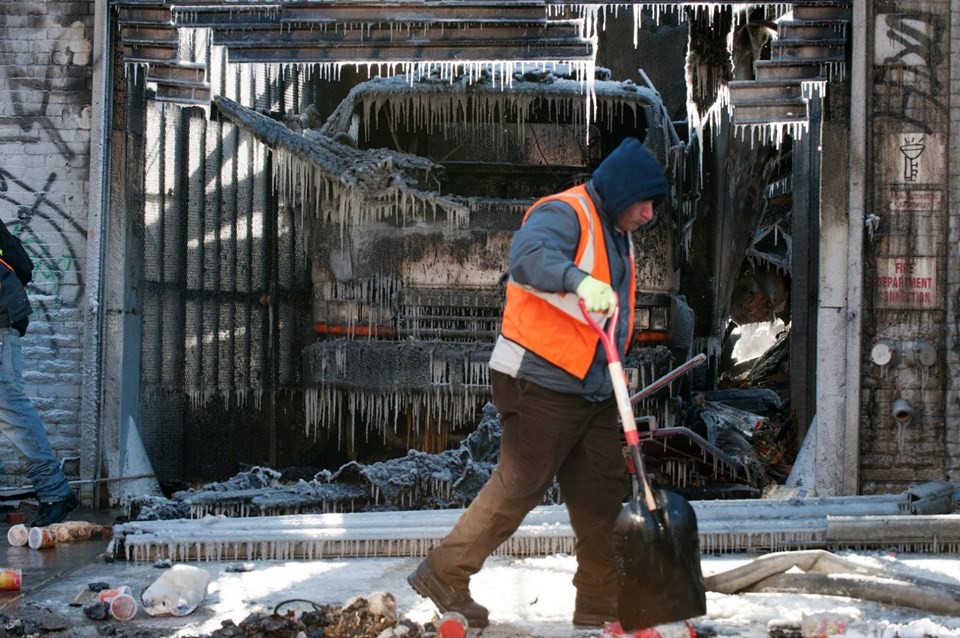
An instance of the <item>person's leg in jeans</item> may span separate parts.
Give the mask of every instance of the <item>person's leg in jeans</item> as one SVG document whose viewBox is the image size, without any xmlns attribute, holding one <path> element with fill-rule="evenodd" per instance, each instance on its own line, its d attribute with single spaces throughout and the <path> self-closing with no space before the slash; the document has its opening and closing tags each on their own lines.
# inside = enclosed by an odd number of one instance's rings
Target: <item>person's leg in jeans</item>
<svg viewBox="0 0 960 638">
<path fill-rule="evenodd" d="M 468 587 L 470 576 L 478 571 L 487 557 L 504 541 L 514 533 L 528 512 L 541 502 L 563 460 L 585 430 L 595 407 L 576 395 L 558 393 L 492 370 L 491 381 L 495 405 L 500 413 L 503 428 L 498 466 L 496 470 L 447 537 L 427 555 L 435 572 L 454 589 Z"/>
<path fill-rule="evenodd" d="M 53 452 L 39 415 L 29 398 L 25 395 L 22 374 L 22 356 L 19 333 L 14 328 L 2 328 L 0 332 L 0 430 L 11 442 L 25 459 L 27 474 L 36 492 L 39 501 L 47 503 L 61 501 L 72 495 L 72 490 Z"/>
</svg>

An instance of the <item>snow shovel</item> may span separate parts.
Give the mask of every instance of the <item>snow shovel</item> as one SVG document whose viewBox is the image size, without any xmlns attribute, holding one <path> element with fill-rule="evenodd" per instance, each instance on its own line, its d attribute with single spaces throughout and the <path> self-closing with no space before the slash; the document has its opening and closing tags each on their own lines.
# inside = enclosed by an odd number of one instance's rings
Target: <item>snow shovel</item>
<svg viewBox="0 0 960 638">
<path fill-rule="evenodd" d="M 623 369 L 614 337 L 617 323 L 618 303 L 605 331 L 590 315 L 581 299 L 580 308 L 587 322 L 598 332 L 607 357 L 609 370 L 630 457 L 636 472 L 632 497 L 623 507 L 614 527 L 618 588 L 618 618 L 624 631 L 632 631 L 696 617 L 706 613 L 705 587 L 700 562 L 699 536 L 695 512 L 686 500 L 676 493 L 662 489 L 653 490 L 648 481 Z"/>
</svg>

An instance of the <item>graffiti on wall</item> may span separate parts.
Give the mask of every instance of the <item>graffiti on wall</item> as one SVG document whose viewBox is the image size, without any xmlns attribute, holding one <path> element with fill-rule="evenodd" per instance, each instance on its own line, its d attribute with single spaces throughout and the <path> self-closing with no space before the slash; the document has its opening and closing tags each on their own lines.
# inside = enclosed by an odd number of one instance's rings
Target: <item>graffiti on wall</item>
<svg viewBox="0 0 960 638">
<path fill-rule="evenodd" d="M 942 25 L 937 16 L 928 15 L 922 16 L 907 16 L 900 14 L 880 14 L 876 23 L 876 34 L 875 57 L 877 64 L 883 66 L 895 64 L 927 68 L 932 82 L 939 86 L 936 76 L 937 68 L 945 59 L 937 44 L 942 34 Z"/>
<path fill-rule="evenodd" d="M 929 112 L 947 112 L 947 105 L 944 101 L 944 86 L 940 78 L 945 60 L 943 45 L 945 35 L 943 23 L 939 16 L 927 14 L 923 15 L 881 14 L 876 16 L 874 59 L 878 74 L 877 83 L 885 86 L 899 99 L 890 101 L 874 114 L 880 118 L 884 117 L 911 125 L 924 133 L 933 132 L 925 118 L 918 115 Z"/>
<path fill-rule="evenodd" d="M 82 283 L 78 263 L 78 247 L 74 245 L 84 232 L 78 222 L 46 195 L 56 189 L 57 173 L 50 173 L 40 187 L 34 186 L 3 168 L 0 159 L 0 214 L 10 230 L 19 236 L 35 264 L 34 277 L 29 289 L 35 307 L 48 321 L 50 313 L 65 306 L 78 307 Z"/>
<path fill-rule="evenodd" d="M 882 161 L 877 164 L 877 177 L 887 186 L 890 227 L 894 234 L 886 248 L 896 254 L 933 255 L 938 253 L 934 240 L 943 234 L 939 223 L 946 177 L 949 114 L 944 79 L 947 72 L 944 36 L 945 32 L 943 16 L 932 13 L 881 13 L 874 18 L 874 129 L 878 134 L 875 139 Z"/>
<path fill-rule="evenodd" d="M 21 19 L 7 21 L 0 29 L 0 36 L 9 43 L 0 54 L 0 94 L 4 95 L 0 109 L 0 216 L 12 231 L 18 234 L 35 262 L 34 280 L 29 289 L 36 319 L 49 321 L 55 313 L 66 307 L 80 307 L 82 280 L 78 258 L 83 249 L 86 190 L 90 120 L 90 99 L 88 86 L 92 46 L 87 28 L 79 20 L 60 25 L 62 18 L 37 3 L 13 3 L 4 11 Z M 38 41 L 46 43 L 40 54 L 29 44 Z"/>
</svg>

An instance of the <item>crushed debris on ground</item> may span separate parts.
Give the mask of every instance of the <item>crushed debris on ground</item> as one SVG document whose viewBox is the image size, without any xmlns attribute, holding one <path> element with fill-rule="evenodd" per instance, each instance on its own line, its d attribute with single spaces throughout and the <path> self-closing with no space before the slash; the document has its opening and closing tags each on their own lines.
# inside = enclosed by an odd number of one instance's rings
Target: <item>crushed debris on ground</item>
<svg viewBox="0 0 960 638">
<path fill-rule="evenodd" d="M 223 627 L 206 636 L 193 638 L 208 638 L 273 637 L 302 636 L 306 638 L 390 638 L 394 637 L 427 638 L 437 635 L 432 624 L 424 627 L 403 617 L 398 617 L 395 598 L 389 593 L 378 592 L 365 597 L 356 597 L 347 601 L 343 606 L 331 605 L 318 605 L 310 601 L 295 599 L 278 604 L 271 614 L 252 613 L 238 624 L 228 621 L 223 622 Z M 295 608 L 309 605 L 307 610 L 297 613 Z"/>
<path fill-rule="evenodd" d="M 398 614 L 395 598 L 391 593 L 376 592 L 364 597 L 358 596 L 346 601 L 343 605 L 320 604 L 304 599 L 291 599 L 280 603 L 269 613 L 252 613 L 238 623 L 231 620 L 223 621 L 222 627 L 208 634 L 187 636 L 190 638 L 435 638 L 439 635 L 432 621 L 422 625 Z M 114 623 L 107 612 L 98 619 L 87 614 L 88 618 L 105 622 L 73 627 L 62 621 L 26 620 L 16 619 L 0 614 L 0 638 L 28 638 L 36 636 L 50 637 L 111 636 L 117 638 L 162 638 L 165 634 L 164 630 L 145 629 L 134 623 Z"/>
</svg>

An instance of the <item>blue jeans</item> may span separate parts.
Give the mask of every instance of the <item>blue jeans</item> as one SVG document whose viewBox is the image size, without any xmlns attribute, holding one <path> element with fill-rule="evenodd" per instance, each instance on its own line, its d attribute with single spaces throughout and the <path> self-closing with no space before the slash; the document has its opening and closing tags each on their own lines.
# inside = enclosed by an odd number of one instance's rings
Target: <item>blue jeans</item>
<svg viewBox="0 0 960 638">
<path fill-rule="evenodd" d="M 15 328 L 0 328 L 0 430 L 10 441 L 25 459 L 28 476 L 40 502 L 51 502 L 61 500 L 69 494 L 71 489 L 50 444 L 39 414 L 25 393 L 22 375 L 22 353 L 19 333 Z M 0 462 L 0 473 L 4 469 Z"/>
</svg>

